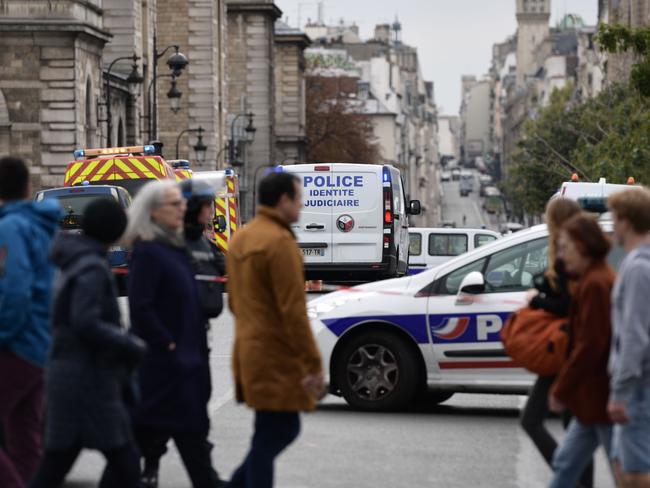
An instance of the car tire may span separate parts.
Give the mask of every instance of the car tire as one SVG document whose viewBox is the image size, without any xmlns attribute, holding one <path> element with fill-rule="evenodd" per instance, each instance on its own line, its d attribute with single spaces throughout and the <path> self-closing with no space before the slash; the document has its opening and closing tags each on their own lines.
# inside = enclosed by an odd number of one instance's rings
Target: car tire
<svg viewBox="0 0 650 488">
<path fill-rule="evenodd" d="M 354 408 L 369 411 L 386 411 L 402 409 L 413 400 L 420 386 L 420 373 L 418 360 L 409 344 L 402 338 L 395 334 L 385 331 L 369 331 L 353 337 L 344 344 L 341 351 L 337 356 L 337 363 L 335 371 L 338 386 L 346 402 Z"/>
</svg>

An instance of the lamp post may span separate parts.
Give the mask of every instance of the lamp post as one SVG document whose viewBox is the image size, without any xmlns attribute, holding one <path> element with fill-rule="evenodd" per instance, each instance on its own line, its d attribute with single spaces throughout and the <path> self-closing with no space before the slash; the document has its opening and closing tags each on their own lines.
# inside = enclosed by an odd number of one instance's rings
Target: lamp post
<svg viewBox="0 0 650 488">
<path fill-rule="evenodd" d="M 106 100 L 107 114 L 106 118 L 107 126 L 107 146 L 112 146 L 112 124 L 111 101 L 110 76 L 113 67 L 117 62 L 125 60 L 132 60 L 132 70 L 125 81 L 130 84 L 139 84 L 143 82 L 143 78 L 138 71 L 137 61 L 141 58 L 134 54 L 131 56 L 125 56 L 114 59 L 109 66 L 105 76 L 106 78 Z"/>
<path fill-rule="evenodd" d="M 206 151 L 207 153 L 207 147 L 203 141 L 203 132 L 205 131 L 200 125 L 198 128 L 190 129 L 186 129 L 180 132 L 177 138 L 176 143 L 176 150 L 175 154 L 177 159 L 179 159 L 179 146 L 181 137 L 185 134 L 191 132 L 198 132 L 198 136 L 197 143 L 192 147 L 196 153 L 196 158 L 200 165 L 205 161 Z"/>
<path fill-rule="evenodd" d="M 175 52 L 167 61 L 168 66 L 172 70 L 174 78 L 180 76 L 185 67 L 189 64 L 188 58 L 179 51 L 180 45 L 172 45 L 168 46 L 160 52 L 157 51 L 157 33 L 154 29 L 153 40 L 153 65 L 152 82 L 155 86 L 157 82 L 158 74 L 157 66 L 159 59 L 165 55 L 169 49 L 173 48 Z M 158 135 L 157 112 L 157 89 L 154 88 L 153 100 L 150 106 L 151 111 L 150 118 L 150 128 L 149 135 L 150 139 L 157 139 Z M 175 78 L 172 83 L 174 87 Z"/>
<path fill-rule="evenodd" d="M 231 137 L 229 143 L 229 160 L 231 165 L 235 165 L 235 126 L 238 119 L 242 117 L 248 117 L 248 123 L 244 130 L 247 134 L 247 141 L 252 143 L 256 130 L 253 123 L 254 114 L 251 112 L 247 113 L 237 114 L 234 118 L 231 124 Z"/>
</svg>

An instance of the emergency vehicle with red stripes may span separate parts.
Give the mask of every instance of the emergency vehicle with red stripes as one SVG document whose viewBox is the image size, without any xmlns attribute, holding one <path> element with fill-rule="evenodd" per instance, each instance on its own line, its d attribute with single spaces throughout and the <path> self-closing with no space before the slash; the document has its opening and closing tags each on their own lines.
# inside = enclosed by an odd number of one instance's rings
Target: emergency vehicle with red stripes
<svg viewBox="0 0 650 488">
<path fill-rule="evenodd" d="M 533 277 L 547 269 L 548 231 L 545 225 L 539 225 L 504 237 L 416 275 L 372 283 L 337 291 L 308 302 L 308 315 L 326 367 L 330 391 L 343 397 L 353 407 L 366 410 L 389 410 L 403 407 L 423 393 L 433 402 L 443 402 L 457 392 L 527 394 L 534 376 L 515 365 L 506 354 L 500 341 L 500 331 L 511 313 L 526 304 L 525 292 L 533 286 Z M 602 185 L 576 187 L 575 183 L 557 197 L 576 198 L 586 210 L 603 213 L 607 192 Z M 614 248 L 609 257 L 610 263 L 616 267 L 624 255 L 620 248 Z M 611 233 L 613 224 L 606 216 L 600 221 L 604 231 Z M 630 187 L 618 184 L 618 190 Z"/>
<path fill-rule="evenodd" d="M 165 161 L 161 156 L 154 154 L 155 148 L 152 144 L 151 145 L 133 146 L 75 150 L 74 155 L 76 160 L 67 165 L 64 180 L 64 186 L 91 185 L 112 185 L 125 188 L 133 197 L 143 185 L 154 179 L 173 179 L 177 181 L 197 177 L 208 179 L 216 190 L 215 204 L 214 233 L 210 236 L 224 254 L 228 251 L 228 244 L 240 224 L 238 177 L 232 169 L 213 171 L 192 172 L 188 160 L 175 160 Z"/>
</svg>

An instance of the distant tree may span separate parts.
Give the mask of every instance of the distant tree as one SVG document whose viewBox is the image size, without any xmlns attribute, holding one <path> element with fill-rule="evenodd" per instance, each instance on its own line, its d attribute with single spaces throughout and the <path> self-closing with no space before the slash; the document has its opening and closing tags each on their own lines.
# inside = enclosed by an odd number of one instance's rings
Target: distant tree
<svg viewBox="0 0 650 488">
<path fill-rule="evenodd" d="M 608 87 L 597 97 L 581 102 L 574 100 L 572 87 L 554 91 L 550 105 L 540 110 L 537 118 L 526 122 L 521 140 L 513 157 L 514 165 L 509 171 L 504 188 L 510 202 L 516 209 L 532 214 L 541 214 L 548 199 L 559 187 L 561 182 L 569 180 L 572 173 L 578 173 L 583 181 L 596 181 L 603 176 L 614 183 L 624 183 L 630 175 L 641 183 L 650 184 L 650 101 L 641 95 L 639 91 L 626 84 L 619 84 Z"/>
<path fill-rule="evenodd" d="M 352 95 L 356 93 L 356 78 L 342 77 L 309 76 L 306 83 L 306 131 L 308 142 L 306 154 L 309 161 L 376 163 L 379 159 L 379 147 L 375 138 L 373 126 L 369 117 L 362 112 L 362 102 Z"/>
</svg>

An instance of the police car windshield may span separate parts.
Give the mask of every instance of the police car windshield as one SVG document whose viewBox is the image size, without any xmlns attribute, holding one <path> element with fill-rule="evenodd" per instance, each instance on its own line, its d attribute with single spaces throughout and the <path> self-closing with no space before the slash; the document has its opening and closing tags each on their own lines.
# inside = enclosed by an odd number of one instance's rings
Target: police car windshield
<svg viewBox="0 0 650 488">
<path fill-rule="evenodd" d="M 123 180 L 100 181 L 90 182 L 91 185 L 104 185 L 108 184 L 121 187 L 128 191 L 131 197 L 135 197 L 138 192 L 145 184 L 157 180 L 151 179 L 127 179 Z"/>
<path fill-rule="evenodd" d="M 65 194 L 57 197 L 64 211 L 64 216 L 60 222 L 62 229 L 77 229 L 81 228 L 81 217 L 86 207 L 92 202 L 101 198 L 113 198 L 108 194 Z"/>
</svg>

